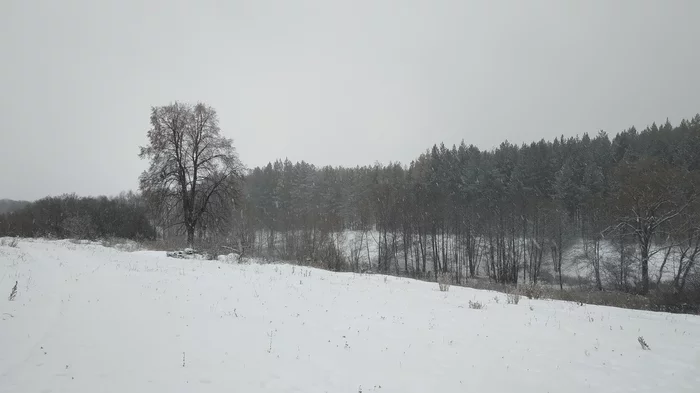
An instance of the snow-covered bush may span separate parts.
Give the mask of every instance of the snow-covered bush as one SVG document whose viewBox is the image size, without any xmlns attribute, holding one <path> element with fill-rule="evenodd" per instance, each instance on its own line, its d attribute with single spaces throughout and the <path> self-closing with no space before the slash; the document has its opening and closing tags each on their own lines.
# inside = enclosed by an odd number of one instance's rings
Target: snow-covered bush
<svg viewBox="0 0 700 393">
<path fill-rule="evenodd" d="M 217 259 L 222 262 L 231 264 L 240 263 L 242 262 L 242 260 L 238 254 L 234 253 L 229 253 L 231 254 L 222 255 L 218 255 Z"/>
<path fill-rule="evenodd" d="M 440 273 L 437 278 L 438 285 L 441 292 L 445 292 L 449 291 L 450 285 L 450 278 L 448 274 L 444 273 Z"/>
<path fill-rule="evenodd" d="M 483 303 L 482 303 L 478 301 L 471 301 L 470 299 L 469 304 L 469 308 L 472 309 L 483 309 L 484 307 Z"/>
<path fill-rule="evenodd" d="M 18 246 L 18 239 L 16 238 L 4 238 L 0 239 L 0 246 L 5 246 L 15 248 Z"/>
<path fill-rule="evenodd" d="M 507 301 L 507 304 L 512 304 L 516 305 L 519 303 L 520 299 L 520 295 L 515 293 L 508 293 L 506 297 Z"/>
<path fill-rule="evenodd" d="M 212 259 L 209 253 L 203 252 L 189 248 L 185 248 L 184 250 L 170 251 L 166 252 L 166 256 L 173 258 L 184 259 L 193 259 L 204 260 L 204 259 L 208 260 Z"/>
</svg>

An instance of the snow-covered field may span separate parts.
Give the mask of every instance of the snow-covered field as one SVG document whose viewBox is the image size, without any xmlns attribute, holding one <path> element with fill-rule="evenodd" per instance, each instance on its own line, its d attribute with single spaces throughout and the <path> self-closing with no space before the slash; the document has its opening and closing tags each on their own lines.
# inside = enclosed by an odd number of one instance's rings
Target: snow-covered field
<svg viewBox="0 0 700 393">
<path fill-rule="evenodd" d="M 504 294 L 453 287 L 447 293 L 439 292 L 436 284 L 376 275 L 339 274 L 288 265 L 228 264 L 217 262 L 166 258 L 164 253 L 136 251 L 131 253 L 95 245 L 80 245 L 65 241 L 20 240 L 18 248 L 0 247 L 0 392 L 401 392 L 697 392 L 700 386 L 700 317 L 627 310 L 554 301 L 522 299 L 518 305 L 508 305 Z M 485 309 L 469 309 L 469 301 L 482 301 Z M 642 335 L 652 350 L 642 350 L 637 339 Z M 13 302 L 7 298 L 16 280 L 18 292 Z"/>
</svg>

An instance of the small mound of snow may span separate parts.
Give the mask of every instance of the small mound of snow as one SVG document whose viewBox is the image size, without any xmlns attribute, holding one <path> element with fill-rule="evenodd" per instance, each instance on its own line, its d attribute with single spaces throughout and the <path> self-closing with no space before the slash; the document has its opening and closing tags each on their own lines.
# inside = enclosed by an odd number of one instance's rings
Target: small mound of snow
<svg viewBox="0 0 700 393">
<path fill-rule="evenodd" d="M 234 253 L 229 253 L 231 254 L 223 255 L 219 255 L 217 259 L 221 262 L 226 263 L 232 263 L 230 264 L 240 263 L 241 259 L 239 255 Z"/>
<path fill-rule="evenodd" d="M 123 243 L 115 244 L 113 247 L 118 250 L 128 252 L 132 252 L 140 250 L 140 245 L 136 242 L 131 240 L 127 240 L 127 241 Z"/>
</svg>

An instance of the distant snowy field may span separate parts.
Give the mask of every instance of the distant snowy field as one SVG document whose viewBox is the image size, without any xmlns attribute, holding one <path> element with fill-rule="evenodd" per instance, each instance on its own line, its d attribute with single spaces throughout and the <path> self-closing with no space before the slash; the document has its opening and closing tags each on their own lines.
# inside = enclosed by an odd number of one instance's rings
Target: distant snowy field
<svg viewBox="0 0 700 393">
<path fill-rule="evenodd" d="M 504 294 L 454 287 L 444 294 L 435 284 L 377 275 L 340 274 L 290 265 L 233 264 L 168 258 L 161 252 L 126 252 L 91 244 L 76 244 L 66 241 L 21 240 L 17 248 L 0 246 L 0 392 L 331 392 L 522 392 L 699 392 L 700 380 L 700 317 L 619 309 L 555 301 L 522 299 L 518 305 L 508 305 Z M 652 350 L 643 351 L 636 338 L 643 336 Z M 482 301 L 484 310 L 469 309 L 469 301 Z M 14 302 L 7 299 L 16 280 L 18 290 Z"/>
</svg>

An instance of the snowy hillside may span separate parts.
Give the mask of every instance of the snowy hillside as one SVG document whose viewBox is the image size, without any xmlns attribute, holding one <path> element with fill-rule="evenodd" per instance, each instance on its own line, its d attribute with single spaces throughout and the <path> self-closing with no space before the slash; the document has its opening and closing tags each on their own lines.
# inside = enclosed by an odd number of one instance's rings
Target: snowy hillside
<svg viewBox="0 0 700 393">
<path fill-rule="evenodd" d="M 166 258 L 164 253 L 138 251 L 130 253 L 95 245 L 23 240 L 16 248 L 0 245 L 0 392 L 351 392 L 696 392 L 700 383 L 700 317 L 628 310 L 522 298 L 518 305 L 507 304 L 504 294 L 453 287 L 447 292 L 439 292 L 436 284 L 376 275 L 339 274 L 288 265 L 231 264 Z M 637 337 L 642 335 L 652 350 L 642 350 Z M 15 300 L 7 300 L 16 280 L 18 284 Z M 484 303 L 484 309 L 470 309 L 470 301 Z"/>
</svg>

